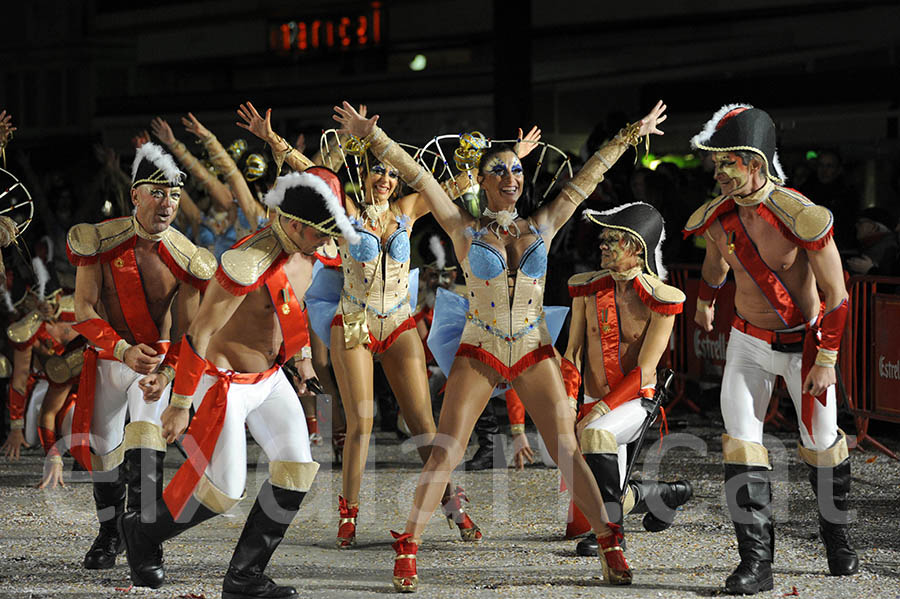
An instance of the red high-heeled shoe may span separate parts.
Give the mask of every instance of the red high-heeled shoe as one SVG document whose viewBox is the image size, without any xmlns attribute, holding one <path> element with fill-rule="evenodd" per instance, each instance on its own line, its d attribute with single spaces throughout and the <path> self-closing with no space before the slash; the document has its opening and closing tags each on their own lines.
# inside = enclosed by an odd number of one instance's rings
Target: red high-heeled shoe
<svg viewBox="0 0 900 599">
<path fill-rule="evenodd" d="M 469 501 L 462 488 L 457 486 L 456 490 L 450 495 L 442 500 L 442 510 L 448 520 L 448 524 L 452 530 L 454 523 L 458 528 L 462 541 L 479 542 L 482 540 L 482 534 L 480 530 L 465 511 L 462 502 L 464 500 L 468 503 Z"/>
<path fill-rule="evenodd" d="M 340 515 L 339 528 L 337 535 L 337 546 L 341 549 L 349 549 L 356 545 L 356 521 L 358 513 L 358 506 L 350 507 L 342 496 L 339 496 L 339 513 Z"/>
<path fill-rule="evenodd" d="M 392 546 L 396 553 L 392 581 L 396 592 L 407 593 L 416 592 L 418 585 L 416 558 L 418 544 L 412 540 L 412 535 L 408 533 L 401 534 L 394 531 L 390 531 L 395 540 Z"/>
<path fill-rule="evenodd" d="M 597 536 L 598 545 L 600 550 L 599 554 L 602 560 L 603 576 L 607 583 L 613 585 L 630 585 L 632 581 L 632 573 L 619 543 L 624 539 L 621 526 L 612 522 L 607 524 L 612 533 L 603 537 Z"/>
</svg>

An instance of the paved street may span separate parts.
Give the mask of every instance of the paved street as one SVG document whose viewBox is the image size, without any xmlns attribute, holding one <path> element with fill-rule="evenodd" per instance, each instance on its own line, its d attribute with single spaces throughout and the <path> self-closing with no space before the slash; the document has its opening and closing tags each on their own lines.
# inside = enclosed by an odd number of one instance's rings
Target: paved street
<svg viewBox="0 0 900 599">
<path fill-rule="evenodd" d="M 626 518 L 627 556 L 635 575 L 633 587 L 606 587 L 597 559 L 575 557 L 574 542 L 562 539 L 567 498 L 559 492 L 559 471 L 546 467 L 466 473 L 456 476 L 472 501 L 469 512 L 485 533 L 483 544 L 464 544 L 442 518 L 433 517 L 419 555 L 420 597 L 706 597 L 718 595 L 725 578 L 737 562 L 736 540 L 724 507 L 719 427 L 684 417 L 671 423 L 659 470 L 663 479 L 687 478 L 693 482 L 696 494 L 669 530 L 654 534 L 643 531 L 639 515 Z M 20 462 L 0 462 L 0 597 L 104 598 L 109 597 L 218 597 L 222 578 L 246 514 L 268 469 L 265 463 L 251 465 L 246 499 L 228 515 L 204 524 L 165 544 L 168 583 L 160 590 L 128 589 L 129 583 L 124 555 L 112 571 L 85 571 L 79 564 L 96 531 L 90 484 L 70 483 L 67 488 L 41 492 L 33 488 L 41 466 L 40 452 L 32 449 Z M 796 458 L 796 434 L 766 437 L 775 469 L 776 536 L 775 590 L 761 596 L 826 597 L 900 597 L 900 465 L 877 453 L 852 451 L 854 524 L 851 532 L 862 562 L 860 574 L 849 578 L 828 578 L 824 550 L 816 532 L 813 494 L 806 480 L 806 468 Z M 363 480 L 358 549 L 339 552 L 334 546 L 340 473 L 331 469 L 331 447 L 315 447 L 314 456 L 323 464 L 313 488 L 267 571 L 279 582 L 294 584 L 302 597 L 374 597 L 394 593 L 390 581 L 393 554 L 388 530 L 403 527 L 419 468 L 415 454 L 391 435 L 378 433 L 370 457 L 374 462 Z M 659 458 L 657 443 L 644 453 L 640 473 L 650 479 Z M 171 450 L 166 475 L 171 476 L 182 458 Z M 251 444 L 252 460 L 259 450 Z"/>
</svg>

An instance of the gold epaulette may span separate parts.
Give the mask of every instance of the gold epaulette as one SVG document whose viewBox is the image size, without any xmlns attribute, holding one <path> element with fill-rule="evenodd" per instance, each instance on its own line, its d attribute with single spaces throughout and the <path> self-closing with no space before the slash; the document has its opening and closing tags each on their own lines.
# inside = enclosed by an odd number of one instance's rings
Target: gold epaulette
<svg viewBox="0 0 900 599">
<path fill-rule="evenodd" d="M 602 290 L 613 286 L 613 281 L 608 270 L 592 271 L 576 274 L 569 278 L 568 283 L 568 289 L 571 297 L 579 297 L 593 295 Z"/>
<path fill-rule="evenodd" d="M 67 253 L 75 266 L 93 263 L 99 260 L 103 261 L 115 254 L 114 250 L 122 244 L 133 238 L 135 234 L 132 216 L 113 219 L 96 224 L 85 223 L 77 224 L 70 228 L 67 237 Z"/>
<path fill-rule="evenodd" d="M 5 378 L 11 377 L 13 369 L 11 363 L 5 355 L 0 354 L 0 379 Z"/>
<path fill-rule="evenodd" d="M 765 205 L 787 230 L 801 242 L 805 244 L 813 244 L 827 238 L 832 229 L 833 223 L 833 215 L 827 208 L 815 204 L 797 191 L 776 185 L 774 190 L 765 201 Z"/>
<path fill-rule="evenodd" d="M 62 356 L 51 356 L 44 364 L 44 370 L 49 380 L 54 383 L 62 384 L 72 379 L 80 374 L 84 361 L 84 349 L 81 347 L 70 351 Z"/>
<path fill-rule="evenodd" d="M 216 259 L 208 249 L 197 246 L 181 233 L 170 226 L 165 232 L 160 242 L 168 252 L 177 267 L 181 269 L 191 276 L 202 281 L 208 281 L 214 276 L 217 266 Z"/>
<path fill-rule="evenodd" d="M 663 314 L 676 314 L 681 312 L 686 298 L 685 294 L 678 288 L 668 285 L 658 278 L 648 273 L 643 273 L 634 278 L 634 286 L 641 300 L 654 311 Z"/>
<path fill-rule="evenodd" d="M 17 346 L 22 346 L 26 347 L 31 344 L 34 337 L 38 332 L 43 322 L 38 311 L 32 311 L 21 319 L 9 325 L 7 329 L 8 338 Z"/>
<path fill-rule="evenodd" d="M 685 235 L 693 234 L 700 235 L 715 221 L 724 209 L 733 205 L 733 201 L 723 195 L 717 197 L 704 203 L 696 210 L 692 213 L 683 229 Z"/>
<path fill-rule="evenodd" d="M 254 287 L 259 279 L 283 252 L 282 247 L 274 231 L 270 228 L 266 228 L 257 233 L 238 247 L 230 249 L 223 253 L 219 270 L 223 273 L 232 284 L 241 287 Z M 217 277 L 222 284 L 221 277 Z"/>
</svg>

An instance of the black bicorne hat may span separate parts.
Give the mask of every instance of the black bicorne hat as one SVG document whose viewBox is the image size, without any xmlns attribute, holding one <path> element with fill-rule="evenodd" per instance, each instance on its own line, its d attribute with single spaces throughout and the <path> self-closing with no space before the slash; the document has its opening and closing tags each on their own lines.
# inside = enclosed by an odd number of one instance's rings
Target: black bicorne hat
<svg viewBox="0 0 900 599">
<path fill-rule="evenodd" d="M 703 130 L 691 139 L 691 147 L 716 152 L 751 151 L 761 156 L 766 163 L 768 178 L 777 183 L 784 183 L 786 178 L 779 161 L 776 146 L 776 130 L 774 122 L 767 113 L 748 104 L 729 104 L 720 108 L 704 126 Z"/>
<path fill-rule="evenodd" d="M 633 202 L 603 212 L 587 209 L 583 211 L 584 218 L 593 222 L 603 227 L 625 231 L 634 235 L 639 240 L 643 247 L 645 270 L 660 279 L 665 280 L 667 272 L 662 262 L 662 244 L 665 240 L 664 221 L 659 212 L 649 204 L 641 202 Z"/>
<path fill-rule="evenodd" d="M 301 172 L 294 172 L 278 177 L 273 187 L 264 197 L 265 204 L 287 218 L 301 222 L 333 237 L 346 237 L 351 244 L 357 243 L 360 239 L 358 232 L 354 229 L 347 216 L 345 208 L 345 200 L 342 186 L 336 174 L 328 168 L 316 166 Z"/>
<path fill-rule="evenodd" d="M 171 187 L 181 187 L 184 183 L 185 174 L 177 166 L 172 156 L 163 150 L 161 146 L 151 142 L 146 142 L 137 150 L 132 167 L 132 188 L 145 183 L 161 185 Z"/>
</svg>

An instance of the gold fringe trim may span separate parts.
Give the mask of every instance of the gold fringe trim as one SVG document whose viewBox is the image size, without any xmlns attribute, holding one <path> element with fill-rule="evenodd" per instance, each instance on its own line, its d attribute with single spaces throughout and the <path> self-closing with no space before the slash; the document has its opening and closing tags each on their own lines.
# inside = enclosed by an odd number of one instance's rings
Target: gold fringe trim
<svg viewBox="0 0 900 599">
<path fill-rule="evenodd" d="M 150 422 L 142 421 L 136 421 L 128 424 L 125 428 L 125 434 L 123 443 L 124 451 L 132 449 L 151 449 L 158 451 L 165 452 L 167 447 L 166 441 L 163 437 L 161 427 Z"/>
<path fill-rule="evenodd" d="M 293 491 L 308 492 L 319 468 L 319 464 L 315 462 L 305 462 L 271 461 L 269 465 L 270 480 L 273 485 Z"/>
<path fill-rule="evenodd" d="M 798 452 L 801 459 L 806 463 L 812 466 L 822 468 L 832 468 L 840 464 L 849 457 L 849 453 L 845 433 L 840 429 L 838 429 L 839 437 L 831 447 L 822 451 L 818 451 L 806 448 L 801 445 L 798 446 Z"/>
<path fill-rule="evenodd" d="M 201 478 L 193 492 L 194 497 L 207 508 L 219 514 L 223 514 L 229 510 L 243 499 L 245 494 L 238 498 L 233 498 L 227 495 L 216 487 L 205 473 Z"/>
<path fill-rule="evenodd" d="M 723 459 L 723 463 L 762 466 L 770 469 L 770 465 L 767 450 L 763 445 L 734 438 L 724 433 L 722 437 Z"/>
<path fill-rule="evenodd" d="M 606 454 L 616 454 L 618 451 L 618 445 L 614 435 L 607 430 L 586 428 L 581 435 L 581 449 L 583 453 Z"/>
</svg>

